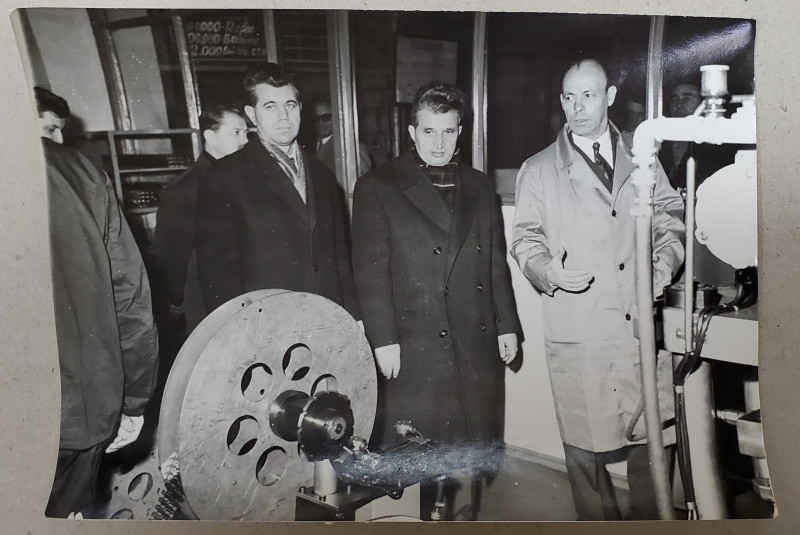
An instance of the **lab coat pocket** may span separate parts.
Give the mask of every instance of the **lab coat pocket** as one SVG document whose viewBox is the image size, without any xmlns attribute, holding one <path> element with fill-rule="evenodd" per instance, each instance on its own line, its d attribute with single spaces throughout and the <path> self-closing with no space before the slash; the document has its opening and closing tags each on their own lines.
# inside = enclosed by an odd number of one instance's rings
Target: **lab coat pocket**
<svg viewBox="0 0 800 535">
<path fill-rule="evenodd" d="M 552 297 L 543 296 L 544 334 L 547 341 L 558 343 L 580 343 L 583 339 L 583 333 L 579 324 L 582 315 L 579 309 L 581 300 L 574 294 L 570 294 L 558 289 Z"/>
</svg>

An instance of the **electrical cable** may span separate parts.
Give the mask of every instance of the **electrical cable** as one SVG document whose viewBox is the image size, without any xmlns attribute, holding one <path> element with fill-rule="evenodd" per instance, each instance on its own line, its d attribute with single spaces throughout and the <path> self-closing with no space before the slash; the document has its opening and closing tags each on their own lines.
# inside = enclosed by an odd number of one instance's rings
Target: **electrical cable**
<svg viewBox="0 0 800 535">
<path fill-rule="evenodd" d="M 678 464 L 684 491 L 684 496 L 689 512 L 689 519 L 698 519 L 698 513 L 696 507 L 689 446 L 684 388 L 687 378 L 698 368 L 701 361 L 700 357 L 711 321 L 714 316 L 726 312 L 734 312 L 753 305 L 757 299 L 757 287 L 755 283 L 755 269 L 749 269 L 737 271 L 737 288 L 736 295 L 730 303 L 704 307 L 698 314 L 695 342 L 693 351 L 685 355 L 676 367 L 673 385 L 675 404 L 676 432 L 676 439 L 678 451 Z M 687 337 L 694 333 L 686 333 Z"/>
</svg>

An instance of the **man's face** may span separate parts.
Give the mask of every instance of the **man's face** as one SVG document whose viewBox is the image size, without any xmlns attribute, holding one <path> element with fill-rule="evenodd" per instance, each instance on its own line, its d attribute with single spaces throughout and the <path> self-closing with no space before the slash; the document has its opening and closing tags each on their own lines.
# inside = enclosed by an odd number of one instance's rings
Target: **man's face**
<svg viewBox="0 0 800 535">
<path fill-rule="evenodd" d="M 273 144 L 286 147 L 296 139 L 299 131 L 301 106 L 297 98 L 293 86 L 287 85 L 277 88 L 267 84 L 259 84 L 253 89 L 257 99 L 256 106 L 245 106 L 245 113 L 256 126 L 259 136 Z"/>
<path fill-rule="evenodd" d="M 314 112 L 315 130 L 318 138 L 323 139 L 333 135 L 333 131 L 332 112 L 330 104 L 326 103 L 317 103 L 314 107 Z"/>
<path fill-rule="evenodd" d="M 443 166 L 450 162 L 455 152 L 458 137 L 461 132 L 461 127 L 458 123 L 458 114 L 454 109 L 444 113 L 436 113 L 427 108 L 422 108 L 417 113 L 417 126 L 409 125 L 408 130 L 416 145 L 416 150 L 423 161 L 432 166 Z"/>
<path fill-rule="evenodd" d="M 63 135 L 62 130 L 67 120 L 60 118 L 50 111 L 45 111 L 40 114 L 38 121 L 40 130 L 40 136 L 44 138 L 48 138 L 60 144 L 63 144 Z"/>
<path fill-rule="evenodd" d="M 564 77 L 562 85 L 561 103 L 570 130 L 576 134 L 595 140 L 599 138 L 607 129 L 608 121 L 608 107 L 613 104 L 617 89 L 613 86 L 606 88 L 607 81 L 603 71 L 595 62 L 587 61 L 571 68 Z"/>
<path fill-rule="evenodd" d="M 237 151 L 244 147 L 248 140 L 247 135 L 247 126 L 245 120 L 241 117 L 235 114 L 227 112 L 223 114 L 223 118 L 221 123 L 216 130 L 206 130 L 204 133 L 206 143 L 205 148 L 209 153 L 216 158 L 221 158 Z"/>
<path fill-rule="evenodd" d="M 671 94 L 670 107 L 670 116 L 679 118 L 686 117 L 694 113 L 700 103 L 700 97 L 699 90 L 695 86 L 688 84 L 675 86 Z"/>
</svg>

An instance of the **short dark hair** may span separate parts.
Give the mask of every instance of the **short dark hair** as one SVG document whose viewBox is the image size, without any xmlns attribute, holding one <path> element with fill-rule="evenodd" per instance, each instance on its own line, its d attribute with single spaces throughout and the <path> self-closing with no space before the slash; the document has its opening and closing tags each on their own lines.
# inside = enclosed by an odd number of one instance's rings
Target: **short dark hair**
<svg viewBox="0 0 800 535">
<path fill-rule="evenodd" d="M 35 86 L 34 89 L 37 112 L 40 116 L 47 111 L 51 112 L 58 117 L 65 120 L 70 117 L 70 110 L 66 100 L 50 91 L 39 86 Z"/>
<path fill-rule="evenodd" d="M 466 111 L 466 94 L 454 85 L 442 83 L 437 81 L 433 81 L 419 88 L 413 100 L 411 114 L 411 124 L 416 127 L 418 125 L 417 116 L 418 111 L 425 108 L 429 109 L 435 113 L 442 114 L 447 113 L 452 110 L 457 111 L 459 125 Z"/>
<path fill-rule="evenodd" d="M 615 81 L 612 77 L 611 72 L 606 64 L 602 61 L 594 57 L 582 56 L 578 56 L 571 61 L 563 71 L 561 78 L 561 91 L 563 94 L 563 82 L 568 72 L 574 68 L 578 68 L 583 64 L 589 62 L 596 64 L 600 68 L 604 75 L 606 80 L 606 90 L 613 85 L 615 85 Z"/>
<path fill-rule="evenodd" d="M 201 133 L 207 130 L 218 130 L 224 120 L 226 112 L 232 114 L 244 119 L 243 113 L 238 109 L 231 106 L 222 105 L 218 105 L 210 108 L 202 113 L 199 119 L 199 124 Z"/>
<path fill-rule="evenodd" d="M 252 68 L 247 71 L 243 80 L 243 88 L 245 96 L 245 103 L 254 107 L 257 103 L 257 98 L 255 94 L 255 86 L 262 84 L 267 84 L 277 88 L 289 85 L 293 87 L 296 96 L 299 100 L 299 92 L 294 73 L 286 70 L 281 66 L 275 63 L 267 63 Z"/>
</svg>

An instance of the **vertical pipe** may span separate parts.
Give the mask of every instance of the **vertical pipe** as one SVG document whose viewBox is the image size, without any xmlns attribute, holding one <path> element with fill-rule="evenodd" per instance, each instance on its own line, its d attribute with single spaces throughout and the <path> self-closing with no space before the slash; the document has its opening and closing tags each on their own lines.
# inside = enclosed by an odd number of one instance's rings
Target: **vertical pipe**
<svg viewBox="0 0 800 535">
<path fill-rule="evenodd" d="M 635 216 L 636 280 L 642 391 L 644 400 L 648 450 L 659 514 L 662 519 L 673 519 L 674 515 L 671 499 L 671 492 L 662 432 L 662 424 L 658 399 L 657 366 L 654 319 L 652 270 L 652 203 L 645 208 L 638 210 Z M 652 189 L 648 188 L 639 194 L 650 197 Z"/>
<path fill-rule="evenodd" d="M 336 157 L 336 175 L 346 194 L 348 210 L 351 214 L 353 191 L 357 177 L 357 146 L 355 118 L 354 110 L 355 106 L 353 85 L 354 77 L 351 60 L 349 26 L 349 13 L 344 10 L 330 10 L 326 13 L 328 38 L 330 91 L 332 99 L 334 134 L 333 138 Z"/>
<path fill-rule="evenodd" d="M 172 17 L 172 27 L 176 44 L 188 115 L 189 127 L 196 130 L 197 134 L 192 134 L 192 141 L 194 158 L 196 159 L 200 156 L 202 149 L 199 118 L 200 114 L 200 106 L 199 97 L 195 85 L 195 78 L 193 74 L 191 62 L 184 29 L 183 18 L 177 14 Z"/>
<path fill-rule="evenodd" d="M 713 410 L 713 397 L 710 362 L 702 361 L 698 369 L 686 379 L 684 390 L 687 434 L 690 438 L 689 445 L 693 484 L 699 520 L 721 519 L 728 518 L 723 485 L 718 461 L 715 422 Z"/>
<path fill-rule="evenodd" d="M 393 155 L 395 158 L 400 156 L 402 149 L 402 129 L 400 123 L 400 112 L 399 105 L 396 103 L 392 105 L 391 116 L 392 130 L 393 134 L 392 145 Z"/>
<path fill-rule="evenodd" d="M 274 10 L 270 9 L 263 10 L 265 44 L 267 53 L 267 62 L 279 63 L 276 28 Z"/>
<path fill-rule="evenodd" d="M 98 51 L 106 80 L 117 130 L 131 130 L 133 126 L 119 60 L 112 34 L 107 26 L 108 20 L 104 9 L 87 9 L 98 47 Z"/>
<path fill-rule="evenodd" d="M 748 413 L 760 409 L 760 398 L 758 384 L 758 369 L 754 367 L 748 369 L 747 374 L 744 380 L 744 394 L 745 412 Z M 769 472 L 766 458 L 762 458 L 752 457 L 754 472 L 754 486 L 758 494 L 765 499 L 763 489 L 768 489 L 771 485 Z"/>
<path fill-rule="evenodd" d="M 635 226 L 636 280 L 642 389 L 644 400 L 648 450 L 652 476 L 659 514 L 663 520 L 674 518 L 667 462 L 663 443 L 662 426 L 658 397 L 657 361 L 653 301 L 652 258 L 652 241 L 653 189 L 655 181 L 654 161 L 646 171 L 642 170 L 641 178 L 633 183 L 637 188 L 637 207 L 634 211 Z M 664 16 L 652 16 L 648 49 L 647 78 L 647 119 L 653 119 L 661 115 L 661 106 L 663 63 L 662 57 Z M 652 147 L 652 154 L 645 155 L 655 159 L 656 148 Z"/>
<path fill-rule="evenodd" d="M 486 12 L 475 12 L 473 37 L 472 86 L 473 127 L 472 132 L 472 167 L 482 172 L 487 172 L 486 157 L 486 70 L 487 65 L 486 56 Z"/>
<path fill-rule="evenodd" d="M 687 355 L 693 352 L 694 348 L 694 238 L 695 216 L 695 193 L 696 160 L 691 157 L 687 161 L 686 182 L 685 227 L 686 231 L 684 279 L 685 286 L 684 291 L 684 315 L 685 323 L 684 327 L 685 351 Z"/>
<path fill-rule="evenodd" d="M 665 16 L 652 16 L 648 49 L 647 78 L 647 86 L 646 105 L 647 119 L 653 119 L 661 116 L 663 105 L 663 37 Z"/>
</svg>

